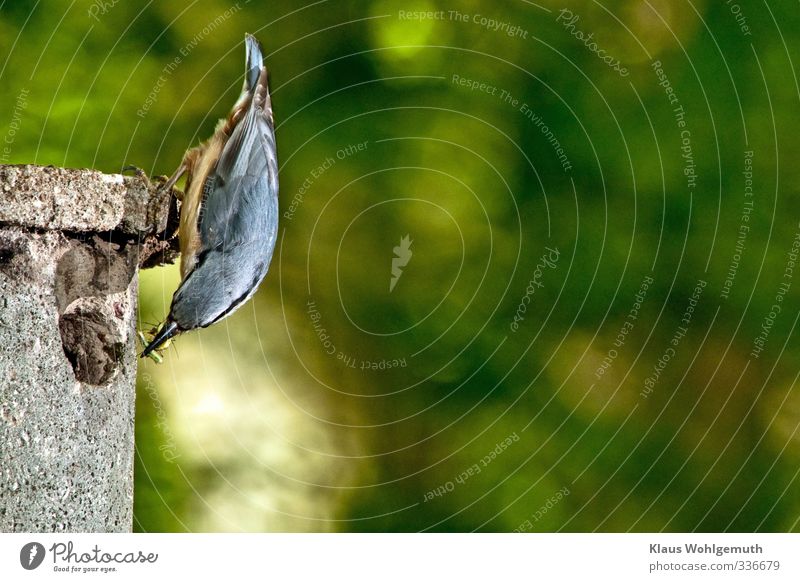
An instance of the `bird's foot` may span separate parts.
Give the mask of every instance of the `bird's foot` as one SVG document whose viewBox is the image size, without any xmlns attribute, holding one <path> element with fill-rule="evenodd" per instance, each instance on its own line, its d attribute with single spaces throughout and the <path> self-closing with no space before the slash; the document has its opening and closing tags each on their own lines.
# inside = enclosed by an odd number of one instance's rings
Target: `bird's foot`
<svg viewBox="0 0 800 582">
<path fill-rule="evenodd" d="M 133 165 L 126 165 L 121 169 L 121 173 L 132 172 L 140 179 L 145 183 L 148 189 L 152 189 L 152 184 L 148 176 L 145 171 L 137 166 Z"/>
</svg>

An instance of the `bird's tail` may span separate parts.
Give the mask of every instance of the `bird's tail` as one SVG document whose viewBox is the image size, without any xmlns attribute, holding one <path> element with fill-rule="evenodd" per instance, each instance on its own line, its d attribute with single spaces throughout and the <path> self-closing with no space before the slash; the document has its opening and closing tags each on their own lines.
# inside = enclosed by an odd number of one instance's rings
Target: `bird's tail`
<svg viewBox="0 0 800 582">
<path fill-rule="evenodd" d="M 258 110 L 272 122 L 272 113 L 271 98 L 268 85 L 268 73 L 266 67 L 263 63 L 263 53 L 260 43 L 255 37 L 248 33 L 245 37 L 246 51 L 246 69 L 242 96 L 234 109 L 234 111 L 248 103 L 250 108 Z"/>
<path fill-rule="evenodd" d="M 178 326 L 174 321 L 169 321 L 164 324 L 150 343 L 146 346 L 141 355 L 142 358 L 147 357 L 153 351 L 157 349 L 178 333 L 179 333 Z"/>
<path fill-rule="evenodd" d="M 252 35 L 248 33 L 245 35 L 246 53 L 246 71 L 243 90 L 250 93 L 254 93 L 259 83 L 259 79 L 264 68 L 263 61 L 263 54 L 261 46 L 258 40 Z"/>
</svg>

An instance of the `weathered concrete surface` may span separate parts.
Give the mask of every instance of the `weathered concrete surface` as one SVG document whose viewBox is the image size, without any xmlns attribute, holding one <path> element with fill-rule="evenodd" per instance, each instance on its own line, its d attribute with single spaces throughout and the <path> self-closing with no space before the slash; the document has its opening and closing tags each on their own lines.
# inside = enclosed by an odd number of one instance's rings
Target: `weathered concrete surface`
<svg viewBox="0 0 800 582">
<path fill-rule="evenodd" d="M 131 531 L 132 519 L 136 345 L 137 270 L 143 254 L 170 247 L 164 240 L 169 212 L 169 194 L 150 192 L 142 180 L 90 171 L 28 166 L 0 166 L 0 531 L 59 532 Z"/>
<path fill-rule="evenodd" d="M 8 224 L 43 230 L 82 232 L 101 232 L 114 231 L 134 235 L 164 232 L 167 226 L 169 192 L 159 193 L 148 191 L 142 179 L 113 174 L 109 175 L 94 171 L 23 165 L 0 166 L 0 224 Z"/>
</svg>

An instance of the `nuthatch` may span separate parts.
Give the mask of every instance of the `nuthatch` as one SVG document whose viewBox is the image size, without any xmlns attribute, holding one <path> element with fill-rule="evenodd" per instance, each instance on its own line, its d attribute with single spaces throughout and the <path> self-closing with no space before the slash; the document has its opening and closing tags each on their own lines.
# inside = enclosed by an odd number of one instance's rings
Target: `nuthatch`
<svg viewBox="0 0 800 582">
<path fill-rule="evenodd" d="M 273 118 L 267 76 L 260 45 L 252 35 L 245 36 L 246 70 L 242 93 L 227 119 L 220 120 L 213 136 L 206 142 L 188 151 L 179 167 L 163 186 L 170 189 L 184 173 L 187 178 L 181 207 L 179 233 L 181 283 L 173 296 L 169 315 L 142 353 L 144 358 L 176 335 L 189 330 L 206 327 L 230 315 L 252 296 L 268 271 L 276 240 L 278 224 L 278 170 Z"/>
</svg>

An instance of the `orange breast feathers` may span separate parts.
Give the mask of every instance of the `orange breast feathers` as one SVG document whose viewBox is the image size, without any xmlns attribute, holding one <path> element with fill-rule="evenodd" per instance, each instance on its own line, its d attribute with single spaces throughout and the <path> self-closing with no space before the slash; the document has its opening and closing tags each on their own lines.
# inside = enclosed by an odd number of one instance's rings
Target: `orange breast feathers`
<svg viewBox="0 0 800 582">
<path fill-rule="evenodd" d="M 194 157 L 191 178 L 186 188 L 182 203 L 180 216 L 179 237 L 181 260 L 181 278 L 185 279 L 194 267 L 201 243 L 198 220 L 203 198 L 203 190 L 207 177 L 214 169 L 228 136 L 218 130 L 211 139 L 196 148 L 188 154 Z"/>
</svg>

